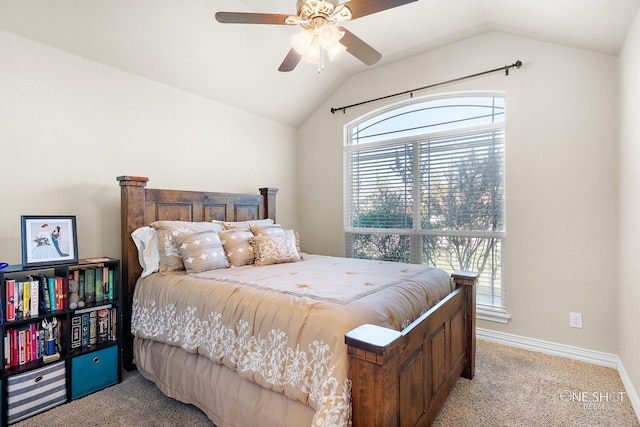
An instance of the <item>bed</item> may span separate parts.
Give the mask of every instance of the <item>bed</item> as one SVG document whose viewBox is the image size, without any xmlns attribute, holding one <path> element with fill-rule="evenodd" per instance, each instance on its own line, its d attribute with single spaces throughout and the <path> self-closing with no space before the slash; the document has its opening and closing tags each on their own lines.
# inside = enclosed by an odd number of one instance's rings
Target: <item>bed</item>
<svg viewBox="0 0 640 427">
<path fill-rule="evenodd" d="M 201 408 L 218 427 L 263 425 L 267 426 L 430 426 L 459 377 L 473 378 L 475 369 L 475 274 L 463 272 L 451 274 L 421 266 L 303 254 L 303 259 L 285 263 L 269 261 L 268 251 L 259 252 L 260 237 L 253 238 L 256 259 L 266 262 L 262 268 L 251 265 L 200 271 L 143 274 L 132 233 L 151 224 L 178 221 L 202 224 L 252 222 L 276 223 L 276 188 L 260 188 L 260 194 L 246 194 L 156 189 L 147 188 L 147 177 L 120 176 L 123 295 L 123 330 L 135 332 L 123 335 L 123 367 L 136 370 L 156 384 L 166 395 Z M 353 275 L 357 283 L 345 285 L 337 281 Z M 425 303 L 421 308 L 408 295 Z M 318 292 L 320 281 L 329 288 Z M 397 301 L 393 306 L 381 302 Z"/>
</svg>

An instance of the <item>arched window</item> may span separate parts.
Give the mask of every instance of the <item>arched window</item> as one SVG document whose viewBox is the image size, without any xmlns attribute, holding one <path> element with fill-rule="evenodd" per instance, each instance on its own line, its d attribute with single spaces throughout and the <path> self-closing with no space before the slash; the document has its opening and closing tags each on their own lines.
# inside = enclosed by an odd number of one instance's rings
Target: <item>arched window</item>
<svg viewBox="0 0 640 427">
<path fill-rule="evenodd" d="M 505 311 L 504 252 L 506 235 L 504 170 L 505 132 L 505 114 L 504 95 L 492 93 L 454 95 L 414 99 L 362 117 L 348 126 L 345 148 L 345 237 L 346 256 L 428 264 L 448 271 L 461 270 L 481 273 L 477 291 L 477 303 L 491 310 Z"/>
</svg>

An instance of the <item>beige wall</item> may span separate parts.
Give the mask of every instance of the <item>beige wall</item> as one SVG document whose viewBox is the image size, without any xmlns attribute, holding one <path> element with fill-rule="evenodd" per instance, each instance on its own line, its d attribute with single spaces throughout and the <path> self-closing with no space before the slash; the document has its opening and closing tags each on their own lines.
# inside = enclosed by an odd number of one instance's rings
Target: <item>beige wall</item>
<svg viewBox="0 0 640 427">
<path fill-rule="evenodd" d="M 294 228 L 296 215 L 296 129 L 236 110 L 217 103 L 4 33 L 0 32 L 0 261 L 21 263 L 20 215 L 73 215 L 77 216 L 79 255 L 83 257 L 106 255 L 119 257 L 120 197 L 116 175 L 148 175 L 150 187 L 258 193 L 258 187 L 271 186 L 280 188 L 278 210 L 280 222 Z"/>
<path fill-rule="evenodd" d="M 507 224 L 507 304 L 511 320 L 507 325 L 480 321 L 479 327 L 616 354 L 616 198 L 617 58 L 496 33 L 488 33 L 429 53 L 353 76 L 299 129 L 299 217 L 303 249 L 312 252 L 336 255 L 343 255 L 343 171 L 343 133 L 345 124 L 368 112 L 398 100 L 382 101 L 331 114 L 329 109 L 498 67 L 522 59 L 524 66 L 507 76 L 499 73 L 415 94 L 419 95 L 468 90 L 502 90 L 506 92 L 507 114 L 506 136 Z M 569 311 L 583 312 L 583 329 L 569 328 Z"/>
<path fill-rule="evenodd" d="M 638 258 L 640 254 L 640 122 L 640 83 L 638 77 L 640 73 L 640 13 L 638 13 L 620 56 L 620 138 L 619 161 L 619 259 L 618 330 L 618 354 L 629 377 L 635 388 L 636 394 L 640 391 L 640 335 L 638 331 L 638 313 L 640 305 L 640 287 L 638 275 Z"/>
</svg>

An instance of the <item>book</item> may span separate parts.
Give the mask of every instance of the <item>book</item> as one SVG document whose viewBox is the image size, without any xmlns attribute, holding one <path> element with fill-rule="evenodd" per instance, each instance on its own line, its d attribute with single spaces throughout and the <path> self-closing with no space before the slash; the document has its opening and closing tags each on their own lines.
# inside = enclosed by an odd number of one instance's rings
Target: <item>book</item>
<svg viewBox="0 0 640 427">
<path fill-rule="evenodd" d="M 84 270 L 85 274 L 85 297 L 86 303 L 94 303 L 96 294 L 95 293 L 95 269 L 91 268 L 87 268 L 89 269 Z"/>
<path fill-rule="evenodd" d="M 105 308 L 103 309 L 97 310 L 97 343 L 106 343 L 109 339 L 109 309 Z"/>
<path fill-rule="evenodd" d="M 85 312 L 81 314 L 82 319 L 81 326 L 81 348 L 85 348 L 89 346 L 89 312 Z"/>
<path fill-rule="evenodd" d="M 111 268 L 108 271 L 108 285 L 107 296 L 109 300 L 113 300 L 114 294 L 114 272 Z"/>
<path fill-rule="evenodd" d="M 6 321 L 11 321 L 15 320 L 15 280 L 13 279 L 5 279 L 6 299 L 7 303 L 6 316 Z"/>
<path fill-rule="evenodd" d="M 16 291 L 16 300 L 15 305 L 16 309 L 15 316 L 16 320 L 20 320 L 23 319 L 24 311 L 24 282 L 18 281 L 16 284 L 17 293 Z"/>
<path fill-rule="evenodd" d="M 30 283 L 30 317 L 37 317 L 39 314 L 40 299 L 39 298 L 39 281 L 33 277 Z"/>
<path fill-rule="evenodd" d="M 13 328 L 11 330 L 11 367 L 19 365 L 19 334 L 17 329 Z"/>
<path fill-rule="evenodd" d="M 61 305 L 64 309 L 68 309 L 68 277 L 65 277 L 61 278 Z"/>
<path fill-rule="evenodd" d="M 18 331 L 18 364 L 23 366 L 26 362 L 26 330 L 22 329 Z"/>
<path fill-rule="evenodd" d="M 71 349 L 73 350 L 81 347 L 82 335 L 82 315 L 74 315 L 71 319 Z"/>
<path fill-rule="evenodd" d="M 65 290 L 65 284 L 66 278 L 60 277 L 56 277 L 55 283 L 56 301 L 56 306 L 58 310 L 63 310 L 66 308 L 65 303 L 65 296 L 64 298 Z"/>
<path fill-rule="evenodd" d="M 54 327 L 54 336 L 55 348 L 55 352 L 60 352 L 62 347 L 62 328 L 63 322 L 62 320 L 58 320 L 56 327 Z"/>
<path fill-rule="evenodd" d="M 40 311 L 42 315 L 51 311 L 50 304 L 48 289 L 48 281 L 46 276 L 42 273 L 38 275 L 39 286 L 40 292 Z"/>
<path fill-rule="evenodd" d="M 98 311 L 94 310 L 89 312 L 89 346 L 95 345 L 97 342 L 97 312 Z"/>
<path fill-rule="evenodd" d="M 5 333 L 3 345 L 4 351 L 4 366 L 6 370 L 10 365 L 11 361 L 11 359 L 10 336 L 10 332 L 7 330 Z"/>
<path fill-rule="evenodd" d="M 30 346 L 30 360 L 38 360 L 38 338 L 39 338 L 37 330 L 37 324 L 32 322 L 29 326 Z"/>
<path fill-rule="evenodd" d="M 102 302 L 104 297 L 104 276 L 102 267 L 95 268 L 95 283 L 94 287 L 95 291 L 95 302 Z"/>
<path fill-rule="evenodd" d="M 85 303 L 85 280 L 84 275 L 81 271 L 77 270 L 76 270 L 74 274 L 75 278 L 77 275 L 77 279 L 79 284 L 78 295 L 79 293 L 79 302 Z"/>
<path fill-rule="evenodd" d="M 55 278 L 53 277 L 49 277 L 47 278 L 48 284 L 48 289 L 50 312 L 55 312 L 57 309 L 56 305 L 55 290 Z"/>
<path fill-rule="evenodd" d="M 116 341 L 118 336 L 117 332 L 118 318 L 117 314 L 117 310 L 116 308 L 112 308 L 110 314 L 110 320 L 111 324 L 110 333 L 110 338 L 112 341 Z"/>
<path fill-rule="evenodd" d="M 38 332 L 39 332 L 39 344 L 40 348 L 39 353 L 41 357 L 45 355 L 46 355 L 46 348 L 45 333 L 44 329 L 40 328 Z"/>
<path fill-rule="evenodd" d="M 23 284 L 23 317 L 21 318 L 26 318 L 30 317 L 30 297 L 31 283 L 30 279 L 29 279 L 22 282 Z"/>
<path fill-rule="evenodd" d="M 80 263 L 94 263 L 108 261 L 111 259 L 108 257 L 94 257 L 92 258 L 87 258 L 79 260 Z"/>
</svg>

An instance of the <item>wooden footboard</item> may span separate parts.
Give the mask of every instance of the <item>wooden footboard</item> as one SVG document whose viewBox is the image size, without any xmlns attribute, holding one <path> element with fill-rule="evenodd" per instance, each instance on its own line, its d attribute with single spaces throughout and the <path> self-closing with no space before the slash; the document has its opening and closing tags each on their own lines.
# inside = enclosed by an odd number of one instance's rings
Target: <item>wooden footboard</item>
<svg viewBox="0 0 640 427">
<path fill-rule="evenodd" d="M 347 333 L 345 340 L 349 348 L 352 389 L 353 426 L 358 427 L 428 426 L 432 424 L 460 375 L 470 379 L 475 375 L 475 292 L 476 274 L 457 272 L 452 275 L 456 289 L 444 299 L 401 332 L 373 325 L 363 325 Z"/>
</svg>

